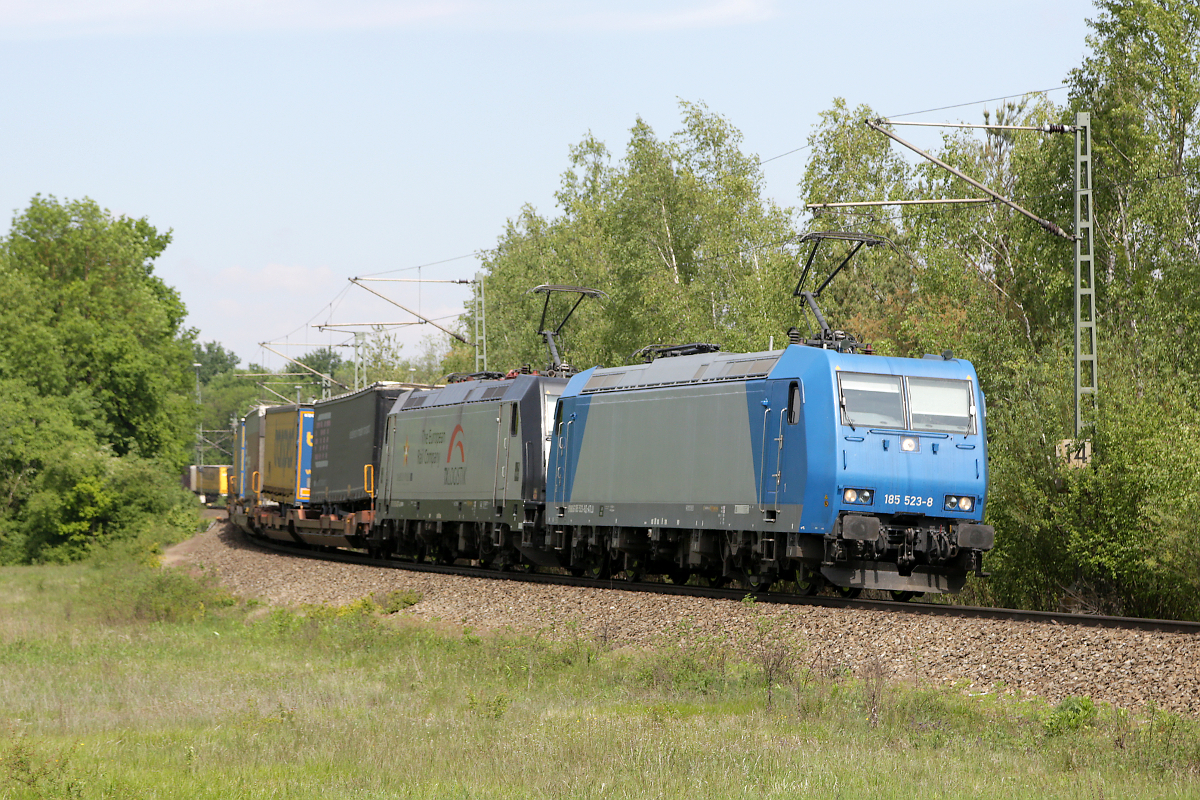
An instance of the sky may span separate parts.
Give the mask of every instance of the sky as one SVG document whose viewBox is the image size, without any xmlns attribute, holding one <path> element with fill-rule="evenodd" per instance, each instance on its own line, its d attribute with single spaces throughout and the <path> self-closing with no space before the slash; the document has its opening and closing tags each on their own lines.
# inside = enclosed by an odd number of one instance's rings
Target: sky
<svg viewBox="0 0 1200 800">
<path fill-rule="evenodd" d="M 788 2 L 781 0 L 495 0 L 0 0 L 0 84 L 5 87 L 0 138 L 0 210 L 12 219 L 38 194 L 63 200 L 89 197 L 114 213 L 144 218 L 174 237 L 154 272 L 180 292 L 200 342 L 217 341 L 249 363 L 279 368 L 287 363 L 259 343 L 294 357 L 350 337 L 310 326 L 413 322 L 416 317 L 348 282 L 353 277 L 468 280 L 480 269 L 476 254 L 493 246 L 526 204 L 551 217 L 570 148 L 591 132 L 619 157 L 639 117 L 665 139 L 681 125 L 679 101 L 702 102 L 743 132 L 743 151 L 760 156 L 768 196 L 783 206 L 798 206 L 808 135 L 835 98 L 915 121 L 978 121 L 1003 98 L 1040 90 L 1064 104 L 1068 72 L 1083 62 L 1092 4 L 1083 0 Z M 467 285 L 407 282 L 366 284 L 394 301 L 450 328 L 472 291 Z M 422 323 L 395 328 L 411 357 L 435 328 Z M 933 147 L 937 131 L 909 128 L 904 137 Z"/>
</svg>

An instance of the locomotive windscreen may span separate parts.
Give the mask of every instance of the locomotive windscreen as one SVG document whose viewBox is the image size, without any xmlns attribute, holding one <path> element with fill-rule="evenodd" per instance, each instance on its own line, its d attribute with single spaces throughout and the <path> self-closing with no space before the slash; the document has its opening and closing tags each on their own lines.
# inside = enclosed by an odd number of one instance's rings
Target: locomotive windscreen
<svg viewBox="0 0 1200 800">
<path fill-rule="evenodd" d="M 843 423 L 853 426 L 874 426 L 905 429 L 905 414 L 902 390 L 902 378 L 895 376 L 848 373 L 839 373 L 839 382 L 842 400 L 842 413 Z"/>
<path fill-rule="evenodd" d="M 970 381 L 909 377 L 908 381 L 912 422 L 911 430 L 966 434 L 972 433 L 971 396 Z"/>
</svg>

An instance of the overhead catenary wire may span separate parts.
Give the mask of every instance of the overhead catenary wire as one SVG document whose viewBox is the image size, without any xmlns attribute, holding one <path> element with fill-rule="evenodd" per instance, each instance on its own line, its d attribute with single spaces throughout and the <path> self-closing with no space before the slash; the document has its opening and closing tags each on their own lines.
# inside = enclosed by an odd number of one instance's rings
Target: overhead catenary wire
<svg viewBox="0 0 1200 800">
<path fill-rule="evenodd" d="M 888 115 L 889 119 L 894 119 L 928 113 L 966 107 L 1031 95 L 1049 93 L 1070 88 L 1065 84 L 1050 88 L 1018 92 L 1002 96 L 966 102 L 916 111 Z M 378 276 L 419 270 L 472 258 L 479 258 L 495 252 L 496 248 L 480 248 L 469 253 L 407 267 L 401 267 L 359 275 L 360 280 L 369 279 Z M 720 253 L 702 257 L 701 262 L 749 251 L 761 250 L 788 243 L 797 237 L 792 236 L 775 241 L 740 249 L 729 253 Z M 340 290 L 329 303 L 322 306 L 322 310 L 329 309 L 328 320 L 338 305 L 344 300 L 349 289 L 348 285 Z M 810 149 L 811 144 L 806 144 L 799 147 L 759 161 L 761 165 Z M 319 311 L 285 336 L 290 336 L 308 327 L 322 313 Z M 460 338 L 456 334 L 446 331 L 451 337 Z M 457 315 L 452 315 L 438 319 L 447 319 Z M 979 203 L 979 207 L 991 204 Z"/>
<path fill-rule="evenodd" d="M 1064 84 L 1053 88 L 1029 91 L 1011 94 L 1004 96 L 928 109 L 919 111 L 887 115 L 891 119 L 948 110 L 1004 100 L 1037 94 L 1041 94 L 1068 89 L 1068 85 Z"/>
</svg>

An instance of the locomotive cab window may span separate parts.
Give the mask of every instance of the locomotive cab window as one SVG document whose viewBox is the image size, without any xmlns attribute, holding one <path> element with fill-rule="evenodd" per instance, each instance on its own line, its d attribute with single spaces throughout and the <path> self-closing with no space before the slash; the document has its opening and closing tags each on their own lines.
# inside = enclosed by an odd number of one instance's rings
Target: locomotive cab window
<svg viewBox="0 0 1200 800">
<path fill-rule="evenodd" d="M 897 376 L 854 373 L 839 373 L 838 377 L 842 423 L 853 427 L 866 426 L 904 429 L 906 416 L 902 388 L 902 379 Z"/>
<path fill-rule="evenodd" d="M 974 433 L 971 385 L 969 381 L 910 377 L 908 381 L 911 422 L 911 430 L 964 434 Z"/>
<path fill-rule="evenodd" d="M 803 395 L 800 385 L 796 382 L 792 382 L 789 387 L 788 406 L 787 417 L 788 423 L 793 425 L 798 423 L 800 419 L 801 409 L 803 402 Z"/>
<path fill-rule="evenodd" d="M 517 403 L 513 403 L 509 405 L 511 410 L 510 414 L 511 418 L 510 423 L 510 436 L 517 436 L 519 429 L 519 407 Z"/>
</svg>

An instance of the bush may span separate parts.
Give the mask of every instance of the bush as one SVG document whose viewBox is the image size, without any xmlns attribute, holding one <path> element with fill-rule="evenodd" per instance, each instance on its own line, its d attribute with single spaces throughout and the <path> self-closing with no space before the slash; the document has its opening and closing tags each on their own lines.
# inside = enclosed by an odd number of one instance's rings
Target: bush
<svg viewBox="0 0 1200 800">
<path fill-rule="evenodd" d="M 1098 716 L 1098 709 L 1090 697 L 1070 697 L 1066 698 L 1058 704 L 1044 724 L 1045 733 L 1049 736 L 1057 736 L 1069 732 L 1076 732 L 1094 725 Z"/>
<path fill-rule="evenodd" d="M 89 600 L 88 607 L 105 624 L 118 624 L 142 622 L 197 622 L 205 618 L 212 609 L 236 605 L 236 599 L 209 578 L 197 578 L 179 569 L 163 569 L 153 565 L 119 559 L 108 563 L 98 563 L 82 589 L 82 593 Z"/>
<path fill-rule="evenodd" d="M 120 541 L 144 538 L 151 532 L 163 543 L 176 541 L 182 533 L 195 531 L 195 504 L 191 496 L 180 488 L 162 464 L 134 456 L 115 457 L 102 449 L 64 448 L 54 454 L 35 481 L 35 488 L 21 517 L 23 538 L 20 561 L 27 563 L 64 563 L 85 557 L 96 548 Z"/>
</svg>

